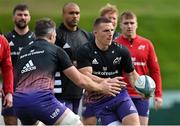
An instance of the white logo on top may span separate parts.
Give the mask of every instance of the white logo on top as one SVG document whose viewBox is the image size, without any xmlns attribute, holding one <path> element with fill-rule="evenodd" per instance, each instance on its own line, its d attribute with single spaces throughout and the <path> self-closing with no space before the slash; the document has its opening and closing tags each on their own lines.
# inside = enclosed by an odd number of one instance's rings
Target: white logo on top
<svg viewBox="0 0 180 126">
<path fill-rule="evenodd" d="M 66 44 L 63 46 L 63 50 L 64 49 L 70 48 L 70 45 L 68 43 L 64 43 Z"/>
<path fill-rule="evenodd" d="M 121 58 L 122 57 L 116 57 L 113 62 L 113 64 L 120 64 Z"/>
<path fill-rule="evenodd" d="M 35 67 L 32 61 L 33 60 L 29 60 L 27 64 L 26 62 L 26 64 L 21 71 L 22 74 L 36 69 L 36 65 Z"/>
<path fill-rule="evenodd" d="M 93 59 L 92 64 L 99 64 L 97 60 L 95 59 Z"/>
<path fill-rule="evenodd" d="M 10 41 L 9 44 L 10 46 L 14 46 L 14 45 L 13 41 Z"/>
<path fill-rule="evenodd" d="M 145 50 L 145 45 L 139 45 L 138 49 L 141 50 Z"/>
</svg>

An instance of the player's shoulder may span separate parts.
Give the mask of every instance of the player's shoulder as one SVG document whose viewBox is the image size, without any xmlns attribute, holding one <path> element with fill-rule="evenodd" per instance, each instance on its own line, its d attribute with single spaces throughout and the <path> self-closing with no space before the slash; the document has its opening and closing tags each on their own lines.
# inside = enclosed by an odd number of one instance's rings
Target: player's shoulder
<svg viewBox="0 0 180 126">
<path fill-rule="evenodd" d="M 152 43 L 151 40 L 145 37 L 138 35 L 137 36 L 138 40 L 139 40 L 144 43 Z"/>
<path fill-rule="evenodd" d="M 86 43 L 85 43 L 78 48 L 78 51 L 85 52 L 89 52 L 94 49 L 93 46 L 93 41 L 91 41 Z"/>
<path fill-rule="evenodd" d="M 1 46 L 4 45 L 8 45 L 8 41 L 4 35 L 0 35 L 0 40 Z"/>
<path fill-rule="evenodd" d="M 121 44 L 114 41 L 113 40 L 112 45 L 117 48 L 122 49 L 127 48 L 125 46 Z"/>
<path fill-rule="evenodd" d="M 5 39 L 9 39 L 12 38 L 14 34 L 13 35 L 13 31 L 9 31 L 9 32 L 4 33 L 4 36 L 7 38 Z"/>
</svg>

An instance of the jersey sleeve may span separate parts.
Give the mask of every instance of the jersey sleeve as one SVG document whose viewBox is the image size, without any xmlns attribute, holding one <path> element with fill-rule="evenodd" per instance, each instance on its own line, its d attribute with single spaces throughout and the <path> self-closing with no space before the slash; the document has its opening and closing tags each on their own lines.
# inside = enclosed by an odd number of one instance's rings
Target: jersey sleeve
<svg viewBox="0 0 180 126">
<path fill-rule="evenodd" d="M 149 55 L 148 58 L 149 56 L 147 63 L 149 70 L 149 74 L 154 80 L 156 84 L 155 97 L 161 97 L 162 99 L 162 82 L 161 78 L 160 69 L 157 57 L 155 52 L 154 47 L 150 41 L 149 51 Z"/>
<path fill-rule="evenodd" d="M 121 50 L 123 51 L 119 53 L 122 53 L 122 58 L 121 61 L 122 59 L 123 70 L 125 73 L 129 73 L 133 71 L 135 69 L 131 59 L 131 57 L 130 53 L 126 47 L 121 45 L 123 50 Z"/>
<path fill-rule="evenodd" d="M 2 54 L 3 56 L 1 64 L 1 68 L 3 76 L 3 87 L 5 94 L 9 93 L 13 93 L 13 79 L 14 81 L 13 76 L 13 70 L 11 58 L 10 52 L 10 48 L 7 40 L 3 37 L 2 39 L 3 43 L 3 52 Z"/>
<path fill-rule="evenodd" d="M 88 45 L 86 44 L 84 45 L 82 45 L 77 51 L 77 68 L 79 69 L 84 67 L 91 66 L 90 57 L 89 56 L 90 52 L 88 51 L 90 51 L 86 45 Z"/>
<path fill-rule="evenodd" d="M 68 55 L 67 54 L 62 48 L 58 47 L 57 51 L 57 55 L 59 60 L 59 67 L 60 67 L 62 71 L 72 66 L 73 66 L 73 65 Z"/>
</svg>

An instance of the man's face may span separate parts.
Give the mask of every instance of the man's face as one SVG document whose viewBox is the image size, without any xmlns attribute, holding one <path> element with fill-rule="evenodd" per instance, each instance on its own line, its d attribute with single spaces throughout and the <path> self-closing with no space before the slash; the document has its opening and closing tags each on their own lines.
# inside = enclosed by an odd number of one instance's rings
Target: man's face
<svg viewBox="0 0 180 126">
<path fill-rule="evenodd" d="M 120 25 L 122 33 L 123 34 L 127 37 L 131 37 L 131 38 L 135 36 L 136 34 L 137 25 L 137 21 L 136 18 L 127 19 L 123 18 Z"/>
<path fill-rule="evenodd" d="M 112 39 L 114 32 L 114 25 L 113 27 L 112 23 L 102 23 L 98 26 L 97 27 L 94 31 L 95 39 L 96 37 L 97 42 L 103 46 L 107 46 L 111 45 Z"/>
<path fill-rule="evenodd" d="M 116 13 L 109 12 L 107 13 L 102 17 L 108 18 L 107 19 L 111 20 L 112 23 L 114 27 L 114 29 L 116 29 L 118 20 L 118 17 Z"/>
<path fill-rule="evenodd" d="M 16 10 L 15 14 L 13 16 L 13 20 L 15 24 L 19 29 L 23 29 L 27 27 L 28 23 L 30 22 L 30 18 L 31 18 L 28 10 L 20 11 L 22 10 Z"/>
<path fill-rule="evenodd" d="M 80 10 L 78 6 L 76 5 L 71 5 L 67 6 L 64 10 L 63 17 L 65 23 L 70 27 L 74 27 L 78 25 L 80 18 Z"/>
</svg>

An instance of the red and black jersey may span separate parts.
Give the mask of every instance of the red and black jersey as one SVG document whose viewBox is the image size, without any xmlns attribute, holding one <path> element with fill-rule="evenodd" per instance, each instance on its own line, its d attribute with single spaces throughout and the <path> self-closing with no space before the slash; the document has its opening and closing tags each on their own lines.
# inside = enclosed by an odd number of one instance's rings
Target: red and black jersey
<svg viewBox="0 0 180 126">
<path fill-rule="evenodd" d="M 3 76 L 3 89 L 6 95 L 8 93 L 13 93 L 13 71 L 12 71 L 13 69 L 11 59 L 10 52 L 10 48 L 8 42 L 5 37 L 1 36 L 0 37 L 0 65 Z"/>
<path fill-rule="evenodd" d="M 150 75 L 154 80 L 156 84 L 155 97 L 162 97 L 162 84 L 160 72 L 160 69 L 156 54 L 152 43 L 151 41 L 142 37 L 137 35 L 131 42 L 122 35 L 115 40 L 115 41 L 127 47 L 131 54 L 133 63 L 134 63 L 135 68 L 137 72 L 141 75 Z M 132 88 L 130 84 L 128 84 L 128 91 L 131 97 L 132 96 L 138 96 L 138 95 L 134 89 Z"/>
</svg>

